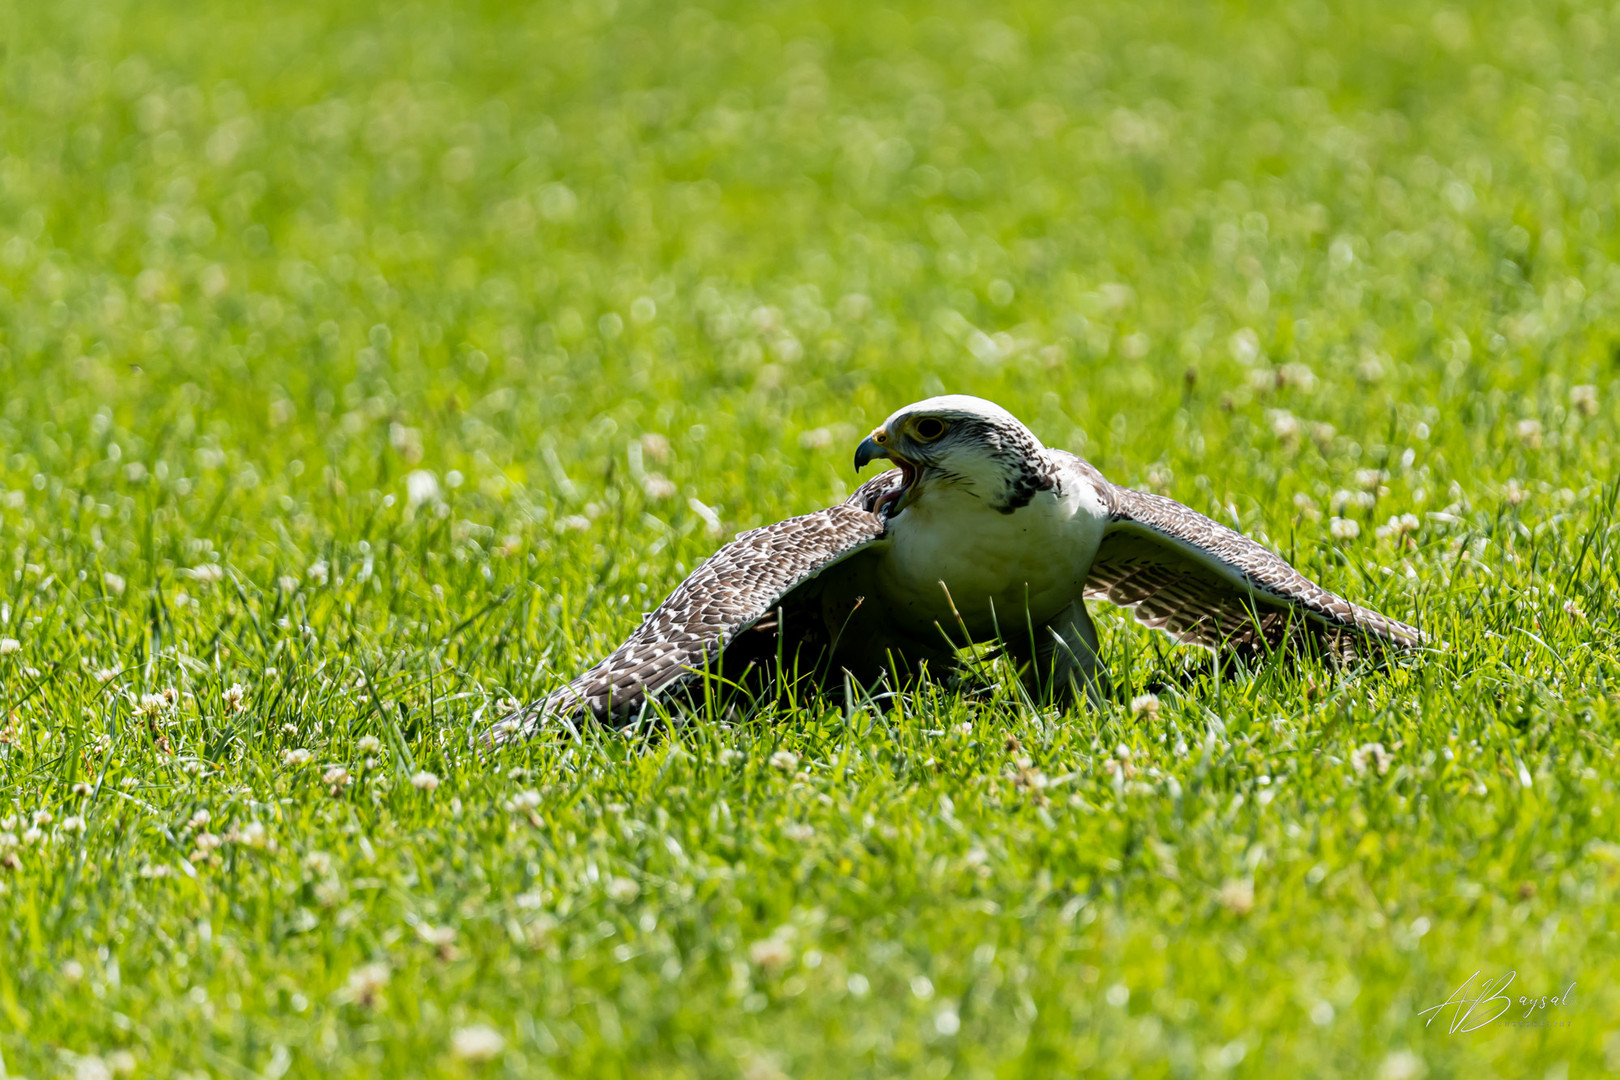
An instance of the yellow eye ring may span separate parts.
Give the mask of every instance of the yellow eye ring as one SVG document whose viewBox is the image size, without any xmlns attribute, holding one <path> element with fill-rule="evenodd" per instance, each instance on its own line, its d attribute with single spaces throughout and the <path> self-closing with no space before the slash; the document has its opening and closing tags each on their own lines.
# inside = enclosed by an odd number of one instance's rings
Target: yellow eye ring
<svg viewBox="0 0 1620 1080">
<path fill-rule="evenodd" d="M 945 422 L 935 417 L 925 417 L 915 422 L 913 426 L 913 433 L 918 440 L 924 442 L 932 442 L 941 437 L 947 429 Z"/>
</svg>

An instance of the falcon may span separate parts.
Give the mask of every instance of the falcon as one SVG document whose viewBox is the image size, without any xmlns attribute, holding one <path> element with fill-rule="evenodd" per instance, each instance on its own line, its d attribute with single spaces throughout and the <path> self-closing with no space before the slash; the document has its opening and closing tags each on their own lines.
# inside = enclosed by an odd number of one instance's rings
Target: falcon
<svg viewBox="0 0 1620 1080">
<path fill-rule="evenodd" d="M 792 693 L 799 685 L 875 684 L 953 671 L 964 647 L 996 641 L 1042 700 L 1105 699 L 1109 684 L 1088 599 L 1133 609 L 1138 620 L 1183 642 L 1250 657 L 1300 650 L 1337 663 L 1374 662 L 1424 644 L 1421 631 L 1344 599 L 1308 579 L 1268 548 L 1169 498 L 1115 486 L 1087 461 L 1044 445 L 1022 422 L 991 401 L 949 394 L 902 407 L 860 442 L 853 458 L 857 470 L 880 458 L 896 466 L 865 483 L 841 504 L 742 533 L 705 561 L 606 658 L 551 694 L 498 724 L 497 740 L 531 733 L 547 721 L 593 718 L 615 727 L 631 723 L 653 707 L 677 711 L 744 695 Z"/>
</svg>

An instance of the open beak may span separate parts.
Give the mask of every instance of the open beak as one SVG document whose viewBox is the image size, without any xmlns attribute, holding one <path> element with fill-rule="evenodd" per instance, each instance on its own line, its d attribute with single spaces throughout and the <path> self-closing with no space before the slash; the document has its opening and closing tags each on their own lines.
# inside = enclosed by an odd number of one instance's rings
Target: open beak
<svg viewBox="0 0 1620 1080">
<path fill-rule="evenodd" d="M 881 516 L 889 516 L 898 512 L 911 492 L 919 474 L 917 467 L 903 457 L 894 456 L 888 447 L 889 438 L 885 429 L 880 427 L 858 445 L 854 460 L 857 471 L 873 460 L 879 458 L 889 459 L 901 468 L 902 478 L 900 486 L 886 493 L 872 509 Z"/>
<path fill-rule="evenodd" d="M 879 428 L 862 440 L 855 452 L 854 463 L 857 471 L 863 468 L 871 461 L 878 458 L 892 459 L 887 447 L 879 442 L 875 436 L 883 432 L 886 442 L 887 436 L 883 429 Z"/>
</svg>

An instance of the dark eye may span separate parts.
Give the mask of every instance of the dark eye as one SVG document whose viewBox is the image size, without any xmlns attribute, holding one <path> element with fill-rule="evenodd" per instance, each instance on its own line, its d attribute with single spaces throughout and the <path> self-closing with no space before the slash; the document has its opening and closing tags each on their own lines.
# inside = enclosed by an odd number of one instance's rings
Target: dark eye
<svg viewBox="0 0 1620 1080">
<path fill-rule="evenodd" d="M 913 429 L 916 435 L 921 441 L 934 441 L 944 434 L 946 427 L 944 422 L 936 418 L 927 417 L 918 421 Z"/>
</svg>

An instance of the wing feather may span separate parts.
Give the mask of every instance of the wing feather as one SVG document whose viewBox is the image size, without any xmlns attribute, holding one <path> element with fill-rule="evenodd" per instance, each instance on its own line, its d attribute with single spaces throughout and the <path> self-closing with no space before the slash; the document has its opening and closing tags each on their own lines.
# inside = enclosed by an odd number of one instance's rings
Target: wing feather
<svg viewBox="0 0 1620 1080">
<path fill-rule="evenodd" d="M 768 617 L 786 594 L 879 539 L 885 532 L 885 522 L 870 507 L 901 475 L 893 469 L 862 486 L 846 503 L 742 533 L 698 566 L 611 654 L 563 687 L 497 725 L 495 741 L 530 734 L 548 717 L 589 715 L 608 724 L 625 724 L 651 697 L 684 683 L 711 662 L 741 633 Z"/>
<path fill-rule="evenodd" d="M 1339 597 L 1298 572 L 1287 561 L 1255 541 L 1171 499 L 1120 487 L 1093 475 L 1092 479 L 1111 506 L 1110 521 L 1085 585 L 1085 596 L 1133 608 L 1138 620 L 1184 641 L 1211 647 L 1257 651 L 1275 648 L 1287 641 L 1314 644 L 1336 659 L 1347 661 L 1420 646 L 1426 641 L 1420 630 Z"/>
</svg>

